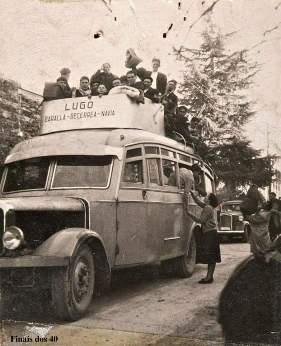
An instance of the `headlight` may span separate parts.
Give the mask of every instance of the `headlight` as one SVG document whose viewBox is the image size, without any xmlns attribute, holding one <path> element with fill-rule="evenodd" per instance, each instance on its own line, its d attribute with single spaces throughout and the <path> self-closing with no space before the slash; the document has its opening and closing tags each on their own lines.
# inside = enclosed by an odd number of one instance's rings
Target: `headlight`
<svg viewBox="0 0 281 346">
<path fill-rule="evenodd" d="M 24 235 L 21 229 L 15 226 L 9 226 L 5 231 L 2 238 L 4 247 L 9 250 L 14 250 L 16 249 L 23 243 L 24 239 Z"/>
</svg>

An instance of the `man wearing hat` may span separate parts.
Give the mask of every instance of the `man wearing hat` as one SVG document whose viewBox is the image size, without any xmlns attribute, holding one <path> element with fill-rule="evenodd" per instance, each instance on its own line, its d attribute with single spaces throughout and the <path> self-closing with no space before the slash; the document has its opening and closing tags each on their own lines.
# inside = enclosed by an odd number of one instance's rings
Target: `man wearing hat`
<svg viewBox="0 0 281 346">
<path fill-rule="evenodd" d="M 144 89 L 144 97 L 148 98 L 149 99 L 153 102 L 155 103 L 159 103 L 160 101 L 159 94 L 158 90 L 155 89 L 151 87 L 153 81 L 152 77 L 145 77 L 143 81 Z"/>
</svg>

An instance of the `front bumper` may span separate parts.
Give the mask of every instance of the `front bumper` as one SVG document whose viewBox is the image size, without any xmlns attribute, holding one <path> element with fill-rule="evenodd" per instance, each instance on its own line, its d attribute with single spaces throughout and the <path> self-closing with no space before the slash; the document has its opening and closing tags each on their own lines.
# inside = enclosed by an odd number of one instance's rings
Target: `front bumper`
<svg viewBox="0 0 281 346">
<path fill-rule="evenodd" d="M 25 255 L 26 256 L 12 257 L 4 257 L 0 258 L 0 270 L 2 269 L 15 268 L 26 268 L 47 267 L 64 267 L 68 266 L 70 261 L 70 257 L 43 256 L 39 256 Z"/>
</svg>

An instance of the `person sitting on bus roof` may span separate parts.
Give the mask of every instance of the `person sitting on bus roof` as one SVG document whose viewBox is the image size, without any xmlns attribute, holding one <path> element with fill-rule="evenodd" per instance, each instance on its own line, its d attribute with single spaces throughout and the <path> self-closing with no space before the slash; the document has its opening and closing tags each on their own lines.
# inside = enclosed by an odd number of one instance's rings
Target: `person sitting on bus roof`
<svg viewBox="0 0 281 346">
<path fill-rule="evenodd" d="M 72 90 L 68 83 L 71 71 L 69 68 L 62 68 L 60 71 L 60 73 L 61 77 L 65 78 L 66 82 L 66 84 L 64 92 L 66 98 L 72 97 Z"/>
<path fill-rule="evenodd" d="M 184 137 L 184 138 L 187 143 L 191 143 L 192 142 L 190 133 L 189 129 L 189 125 L 188 120 L 186 115 L 187 113 L 187 107 L 184 105 L 179 105 L 181 106 L 177 107 L 175 117 L 174 115 L 172 119 L 173 121 L 173 130 L 177 133 Z"/>
<path fill-rule="evenodd" d="M 152 71 L 147 71 L 145 68 L 141 67 L 137 69 L 136 68 L 137 74 L 137 76 L 142 80 L 147 77 L 152 77 L 153 80 L 152 85 L 153 88 L 158 90 L 161 95 L 164 95 L 167 85 L 167 76 L 163 73 L 159 72 L 158 70 L 160 66 L 160 59 L 156 58 L 152 58 Z"/>
<path fill-rule="evenodd" d="M 119 77 L 116 77 L 112 82 L 112 87 L 114 87 L 121 86 L 121 81 Z"/>
<path fill-rule="evenodd" d="M 90 84 L 96 82 L 105 86 L 108 91 L 112 88 L 112 82 L 117 76 L 110 72 L 111 66 L 109 63 L 104 63 L 101 68 L 102 69 L 98 70 L 94 75 L 93 74 L 90 80 Z"/>
<path fill-rule="evenodd" d="M 137 76 L 136 75 L 134 71 L 128 71 L 126 74 L 127 81 L 127 85 L 135 88 L 140 90 L 144 90 L 144 87 L 143 82 L 139 81 L 136 81 Z"/>
<path fill-rule="evenodd" d="M 80 79 L 80 85 L 79 89 L 76 89 L 75 92 L 75 97 L 80 97 L 91 96 L 91 90 L 89 86 L 89 78 L 86 76 L 82 76 Z"/>
<path fill-rule="evenodd" d="M 94 83 L 90 83 L 91 95 L 94 96 L 98 96 L 98 91 L 97 91 L 99 84 L 98 82 L 92 82 Z"/>
<path fill-rule="evenodd" d="M 69 95 L 69 91 L 67 87 L 67 81 L 65 77 L 60 77 L 56 80 L 58 88 L 56 92 L 56 99 L 62 99 L 72 97 Z"/>
<path fill-rule="evenodd" d="M 98 96 L 101 97 L 108 94 L 108 91 L 105 85 L 103 84 L 99 84 L 97 91 L 98 92 Z"/>
<path fill-rule="evenodd" d="M 126 75 L 123 75 L 120 77 L 121 85 L 128 85 L 127 76 Z"/>
<path fill-rule="evenodd" d="M 144 97 L 148 98 L 149 99 L 153 102 L 155 103 L 159 103 L 160 102 L 159 91 L 151 87 L 153 79 L 150 77 L 145 77 L 143 81 L 144 87 Z"/>
<path fill-rule="evenodd" d="M 168 83 L 165 94 L 161 97 L 161 103 L 163 104 L 164 108 L 164 121 L 165 133 L 167 137 L 173 138 L 174 134 L 173 131 L 173 119 L 172 119 L 176 113 L 176 110 L 178 102 L 178 98 L 175 94 L 174 92 L 176 88 L 177 83 L 174 79 L 168 82 Z"/>
<path fill-rule="evenodd" d="M 174 92 L 176 89 L 177 82 L 174 80 L 170 80 L 168 83 L 165 93 L 162 97 L 161 100 L 161 102 L 164 106 L 164 112 L 167 113 L 172 114 L 176 114 L 176 110 L 178 103 L 178 98 L 175 94 Z"/>
</svg>

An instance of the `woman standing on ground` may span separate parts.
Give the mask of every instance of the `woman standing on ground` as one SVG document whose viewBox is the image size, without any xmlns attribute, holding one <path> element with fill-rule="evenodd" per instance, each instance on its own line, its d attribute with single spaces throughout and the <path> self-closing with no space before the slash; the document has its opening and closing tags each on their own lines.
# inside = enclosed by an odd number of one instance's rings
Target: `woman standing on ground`
<svg viewBox="0 0 281 346">
<path fill-rule="evenodd" d="M 219 239 L 217 231 L 217 211 L 216 209 L 219 203 L 217 197 L 212 193 L 208 194 L 205 198 L 203 203 L 191 190 L 191 194 L 196 204 L 202 208 L 202 211 L 200 217 L 198 217 L 188 211 L 187 207 L 185 207 L 186 213 L 196 222 L 200 223 L 202 229 L 200 243 L 201 252 L 197 253 L 196 263 L 208 264 L 207 276 L 199 281 L 200 284 L 209 284 L 213 282 L 213 275 L 215 270 L 216 264 L 221 262 L 220 248 L 219 243 Z M 184 194 L 185 202 L 188 198 L 188 195 L 186 193 Z"/>
</svg>

